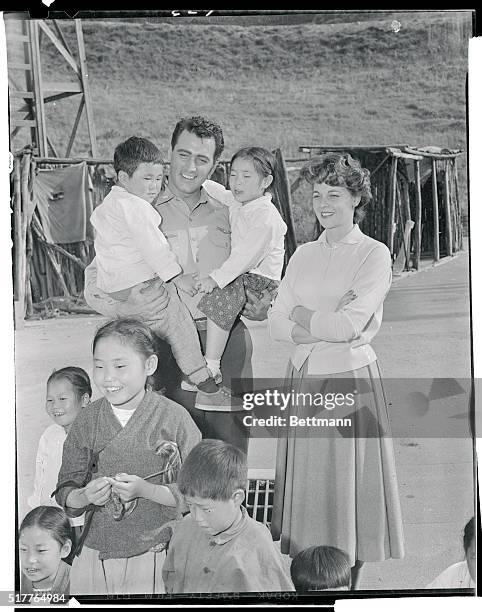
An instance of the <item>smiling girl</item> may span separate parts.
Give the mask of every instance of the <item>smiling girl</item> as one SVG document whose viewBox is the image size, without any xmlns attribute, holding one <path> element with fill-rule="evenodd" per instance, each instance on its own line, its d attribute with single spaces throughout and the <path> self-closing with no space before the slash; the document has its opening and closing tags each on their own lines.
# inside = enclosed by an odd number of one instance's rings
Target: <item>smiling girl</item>
<svg viewBox="0 0 482 612">
<path fill-rule="evenodd" d="M 74 423 L 65 442 L 57 499 L 69 515 L 76 516 L 88 508 L 94 510 L 81 554 L 73 563 L 71 578 L 72 594 L 96 594 L 163 593 L 161 574 L 162 553 L 150 550 L 158 541 L 159 530 L 168 521 L 176 517 L 176 510 L 162 505 L 168 502 L 175 506 L 174 498 L 163 484 L 163 474 L 167 469 L 166 456 L 159 450 L 167 445 L 175 449 L 181 462 L 200 439 L 200 434 L 186 409 L 147 388 L 148 378 L 156 371 L 155 336 L 148 326 L 134 319 L 117 319 L 102 326 L 97 332 L 93 342 L 94 382 L 104 397 L 88 406 Z M 124 504 L 129 504 L 129 511 L 117 513 L 117 507 L 112 507 L 112 492 Z"/>
<path fill-rule="evenodd" d="M 51 496 L 57 485 L 58 476 L 62 461 L 63 445 L 72 424 L 81 409 L 89 404 L 92 392 L 89 376 L 81 367 L 69 366 L 55 371 L 50 375 L 47 381 L 45 408 L 48 415 L 53 422 L 42 434 L 38 445 L 33 493 L 28 499 L 28 504 L 32 508 L 42 505 L 56 505 L 55 501 Z M 77 517 L 71 524 L 80 525 L 83 521 Z"/>
<path fill-rule="evenodd" d="M 284 239 L 287 227 L 273 201 L 271 191 L 275 175 L 275 158 L 269 151 L 260 147 L 249 147 L 238 150 L 232 158 L 229 182 L 231 191 L 235 200 L 230 207 L 231 241 L 231 254 L 221 266 L 199 281 L 199 290 L 207 294 L 201 298 L 197 308 L 207 316 L 207 337 L 206 362 L 217 383 L 222 381 L 220 363 L 231 329 L 247 300 L 247 288 L 259 295 L 265 290 L 273 291 L 280 282 L 284 261 Z M 205 408 L 197 402 L 196 407 Z"/>
<path fill-rule="evenodd" d="M 72 543 L 72 538 L 69 520 L 62 509 L 50 506 L 40 506 L 29 512 L 22 521 L 19 531 L 19 554 L 22 574 L 21 583 L 21 594 L 52 595 L 69 595 L 69 577 L 70 567 L 64 560 L 70 554 Z"/>
</svg>

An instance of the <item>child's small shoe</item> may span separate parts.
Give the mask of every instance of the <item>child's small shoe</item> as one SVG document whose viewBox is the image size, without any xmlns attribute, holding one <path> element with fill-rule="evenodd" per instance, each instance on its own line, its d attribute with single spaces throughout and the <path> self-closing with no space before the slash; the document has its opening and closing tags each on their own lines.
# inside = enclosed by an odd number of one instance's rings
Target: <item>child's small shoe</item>
<svg viewBox="0 0 482 612">
<path fill-rule="evenodd" d="M 239 411 L 243 410 L 243 404 L 241 399 L 232 395 L 230 389 L 222 385 L 216 393 L 209 393 L 199 390 L 196 396 L 195 407 L 202 410 L 211 411 L 222 411 L 224 412 Z"/>
<path fill-rule="evenodd" d="M 199 390 L 203 390 L 202 387 L 203 383 L 208 381 L 203 381 L 200 385 L 196 385 L 190 381 L 189 377 L 185 377 L 181 382 L 181 389 L 185 391 L 196 392 Z M 222 382 L 222 375 L 220 371 L 211 374 L 215 384 L 218 385 Z"/>
</svg>

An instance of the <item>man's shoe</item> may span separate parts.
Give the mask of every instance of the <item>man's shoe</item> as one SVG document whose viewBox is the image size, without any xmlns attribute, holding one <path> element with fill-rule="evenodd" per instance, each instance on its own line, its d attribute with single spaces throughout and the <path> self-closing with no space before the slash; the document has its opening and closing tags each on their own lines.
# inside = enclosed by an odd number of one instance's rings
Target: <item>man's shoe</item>
<svg viewBox="0 0 482 612">
<path fill-rule="evenodd" d="M 224 412 L 243 411 L 243 404 L 241 399 L 232 395 L 230 390 L 226 387 L 222 386 L 216 393 L 207 393 L 199 390 L 196 397 L 195 406 L 196 408 L 207 411 L 220 411 Z"/>
</svg>

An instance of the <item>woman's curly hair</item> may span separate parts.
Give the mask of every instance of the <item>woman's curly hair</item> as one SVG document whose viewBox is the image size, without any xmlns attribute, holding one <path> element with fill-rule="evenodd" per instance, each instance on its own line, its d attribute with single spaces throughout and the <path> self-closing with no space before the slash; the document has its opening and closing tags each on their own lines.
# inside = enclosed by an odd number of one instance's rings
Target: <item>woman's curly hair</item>
<svg viewBox="0 0 482 612">
<path fill-rule="evenodd" d="M 360 203 L 355 209 L 354 214 L 354 220 L 357 224 L 364 218 L 367 206 L 372 197 L 370 182 L 370 173 L 368 169 L 362 168 L 360 162 L 352 157 L 349 153 L 339 152 L 330 152 L 311 158 L 302 168 L 299 175 L 311 184 L 318 183 L 325 183 L 332 186 L 338 186 L 345 187 L 354 196 L 361 196 Z"/>
</svg>

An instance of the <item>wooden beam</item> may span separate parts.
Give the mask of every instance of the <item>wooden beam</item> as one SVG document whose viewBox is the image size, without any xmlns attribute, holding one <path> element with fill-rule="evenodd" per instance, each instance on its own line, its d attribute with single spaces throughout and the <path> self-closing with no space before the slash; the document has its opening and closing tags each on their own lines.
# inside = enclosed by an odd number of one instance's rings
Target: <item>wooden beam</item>
<svg viewBox="0 0 482 612">
<path fill-rule="evenodd" d="M 34 119 L 19 119 L 11 118 L 10 123 L 12 126 L 19 127 L 31 127 L 36 126 L 36 120 Z"/>
<path fill-rule="evenodd" d="M 38 26 L 41 22 L 37 20 L 30 20 L 29 25 L 31 43 L 32 63 L 34 69 L 33 74 L 33 86 L 35 94 L 35 112 L 37 123 L 37 130 L 38 140 L 37 145 L 41 155 L 46 155 L 48 152 L 48 146 L 46 132 L 42 82 L 42 75 L 40 53 L 38 35 Z"/>
<path fill-rule="evenodd" d="M 444 180 L 444 198 L 445 210 L 446 222 L 445 226 L 446 232 L 447 254 L 452 256 L 453 252 L 453 242 L 452 223 L 451 204 L 449 178 L 449 160 L 446 160 L 444 164 L 445 173 Z"/>
<path fill-rule="evenodd" d="M 70 155 L 73 145 L 75 138 L 76 133 L 79 125 L 83 109 L 85 105 L 84 95 L 81 99 L 77 113 L 67 147 L 66 154 L 67 159 Z"/>
<path fill-rule="evenodd" d="M 27 71 L 27 70 L 31 71 L 32 67 L 30 63 L 10 62 L 8 64 L 8 70 L 16 70 Z"/>
<path fill-rule="evenodd" d="M 70 81 L 66 82 L 43 82 L 43 90 L 46 92 L 58 92 L 81 93 L 83 91 L 81 83 L 77 83 Z"/>
<path fill-rule="evenodd" d="M 457 208 L 459 212 L 459 224 L 461 225 L 460 205 L 458 179 L 457 161 L 454 157 L 453 164 L 454 181 L 455 191 L 455 195 L 457 204 Z M 458 246 L 459 250 L 463 250 L 463 227 L 460 225 L 459 236 L 459 244 Z"/>
<path fill-rule="evenodd" d="M 435 159 L 449 159 L 454 158 L 463 154 L 464 154 L 464 151 L 460 151 L 458 150 L 447 154 L 439 153 L 434 153 L 423 151 L 409 147 L 410 146 L 404 146 L 406 152 L 424 157 Z"/>
<path fill-rule="evenodd" d="M 58 24 L 58 20 L 54 19 L 53 18 L 51 22 L 52 22 L 56 31 L 57 35 L 61 40 L 66 50 L 70 55 L 73 58 L 73 54 L 67 42 L 59 25 Z"/>
<path fill-rule="evenodd" d="M 397 165 L 398 161 L 396 157 L 392 157 L 392 161 L 390 173 L 390 189 L 389 212 L 388 235 L 388 239 L 390 252 L 393 257 L 394 251 L 394 244 L 395 222 L 396 193 L 397 183 Z"/>
<path fill-rule="evenodd" d="M 59 52 L 71 67 L 79 79 L 81 81 L 81 71 L 78 65 L 70 53 L 65 48 L 62 42 L 44 21 L 38 19 L 38 25 L 49 38 Z"/>
<path fill-rule="evenodd" d="M 50 149 L 54 156 L 58 157 L 58 154 L 56 149 L 53 143 L 49 137 L 47 135 L 47 139 L 48 145 Z"/>
<path fill-rule="evenodd" d="M 422 207 L 421 185 L 420 170 L 420 162 L 417 160 L 414 161 L 415 169 L 415 196 L 416 200 L 415 219 L 415 234 L 414 257 L 414 265 L 415 269 L 419 270 L 421 247 L 421 229 Z"/>
<path fill-rule="evenodd" d="M 33 92 L 23 91 L 14 89 L 9 91 L 9 94 L 10 98 L 32 99 L 35 97 Z"/>
<path fill-rule="evenodd" d="M 49 96 L 44 96 L 44 103 L 48 103 L 59 100 L 64 98 L 71 97 L 75 95 L 79 95 L 79 92 L 66 92 L 62 93 L 56 94 Z"/>
<path fill-rule="evenodd" d="M 433 228 L 434 236 L 433 241 L 434 257 L 434 261 L 438 262 L 440 258 L 439 231 L 439 207 L 437 185 L 437 178 L 436 159 L 432 157 L 432 174 L 433 218 Z"/>
<path fill-rule="evenodd" d="M 78 45 L 80 66 L 81 76 L 84 93 L 87 124 L 91 146 L 91 155 L 94 157 L 98 156 L 96 134 L 92 108 L 92 103 L 90 95 L 86 57 L 81 23 L 79 19 L 75 19 L 75 25 Z"/>
</svg>

